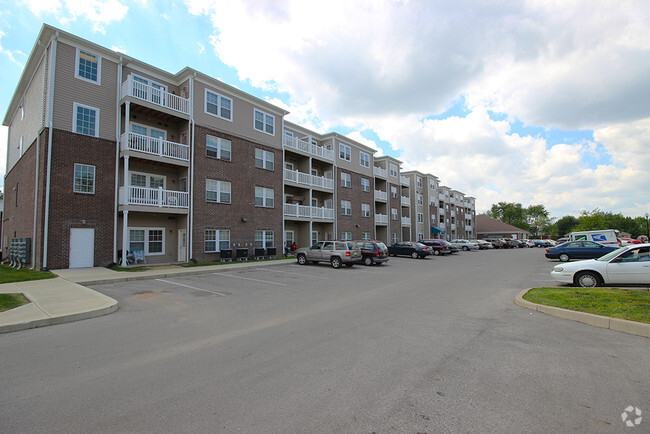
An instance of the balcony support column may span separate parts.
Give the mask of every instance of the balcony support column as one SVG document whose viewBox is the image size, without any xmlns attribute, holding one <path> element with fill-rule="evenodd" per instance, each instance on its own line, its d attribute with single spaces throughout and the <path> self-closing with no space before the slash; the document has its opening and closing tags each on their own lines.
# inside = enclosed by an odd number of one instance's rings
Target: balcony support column
<svg viewBox="0 0 650 434">
<path fill-rule="evenodd" d="M 128 240 L 128 215 L 129 211 L 124 209 L 123 214 L 123 222 L 122 245 L 122 261 L 121 265 L 125 267 L 127 266 Z"/>
</svg>

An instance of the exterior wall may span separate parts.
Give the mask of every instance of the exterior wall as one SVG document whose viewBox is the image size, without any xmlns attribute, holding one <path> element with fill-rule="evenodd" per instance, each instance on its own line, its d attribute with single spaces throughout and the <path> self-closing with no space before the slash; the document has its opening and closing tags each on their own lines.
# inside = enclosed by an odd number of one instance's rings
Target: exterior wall
<svg viewBox="0 0 650 434">
<path fill-rule="evenodd" d="M 274 246 L 282 252 L 283 234 L 282 230 L 283 212 L 282 152 L 272 147 L 255 143 L 242 138 L 197 126 L 195 130 L 194 193 L 194 221 L 192 237 L 193 247 L 191 257 L 199 261 L 214 261 L 219 259 L 219 253 L 204 253 L 205 229 L 229 229 L 231 248 L 247 247 L 251 255 L 254 244 L 254 230 L 274 230 Z M 207 157 L 205 153 L 206 134 L 228 139 L 232 142 L 231 162 Z M 231 204 L 206 202 L 206 178 L 231 182 Z M 274 189 L 274 208 L 265 208 L 255 206 L 255 185 Z M 274 153 L 274 171 L 257 168 L 254 166 L 255 147 Z"/>
<path fill-rule="evenodd" d="M 354 172 L 345 170 L 341 168 L 337 168 L 337 202 L 335 207 L 337 211 L 336 217 L 337 221 L 337 232 L 335 235 L 336 239 L 341 239 L 341 232 L 352 232 L 352 239 L 361 239 L 363 232 L 369 232 L 374 235 L 374 197 L 372 192 L 363 192 L 360 187 L 362 175 Z M 340 185 L 340 177 L 342 172 L 351 173 L 351 188 L 344 187 Z M 351 215 L 341 215 L 341 200 L 347 200 L 351 202 Z M 363 203 L 369 204 L 370 208 L 370 217 L 362 217 L 361 204 Z"/>
<path fill-rule="evenodd" d="M 114 140 L 116 139 L 117 76 L 117 64 L 104 57 L 101 61 L 101 86 L 75 77 L 76 53 L 76 48 L 60 41 L 57 46 L 57 55 L 55 69 L 54 107 L 53 116 L 53 124 L 55 129 L 73 131 L 74 107 L 75 102 L 99 109 L 100 118 L 99 123 L 99 137 L 103 139 Z M 97 55 L 93 50 L 88 50 Z"/>
<path fill-rule="evenodd" d="M 183 215 L 163 214 L 159 214 L 143 212 L 132 212 L 128 213 L 128 224 L 129 228 L 163 228 L 163 236 L 164 254 L 146 255 L 147 264 L 156 264 L 177 262 L 178 258 L 178 229 L 187 229 L 187 216 Z M 118 229 L 117 246 L 118 250 L 124 250 L 122 243 L 123 218 L 121 214 L 118 223 Z"/>
</svg>

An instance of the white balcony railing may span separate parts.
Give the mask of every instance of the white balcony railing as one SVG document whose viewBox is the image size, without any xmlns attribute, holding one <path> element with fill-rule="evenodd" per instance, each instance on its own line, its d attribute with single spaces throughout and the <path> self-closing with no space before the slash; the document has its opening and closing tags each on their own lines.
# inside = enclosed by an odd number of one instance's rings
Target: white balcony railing
<svg viewBox="0 0 650 434">
<path fill-rule="evenodd" d="M 330 190 L 334 190 L 334 182 L 332 179 L 309 174 L 301 172 L 296 170 L 284 169 L 284 180 L 287 181 L 305 185 L 310 186 L 317 187 Z"/>
<path fill-rule="evenodd" d="M 445 199 L 445 195 L 443 193 L 439 193 L 438 197 L 440 201 L 444 201 Z"/>
<path fill-rule="evenodd" d="M 451 230 L 454 231 L 456 230 L 456 225 L 457 224 L 453 223 L 451 225 Z"/>
<path fill-rule="evenodd" d="M 411 226 L 411 218 L 409 217 L 403 217 L 402 216 L 401 221 L 402 226 Z"/>
<path fill-rule="evenodd" d="M 123 186 L 119 188 L 119 205 L 137 205 L 170 208 L 176 208 L 189 209 L 189 193 L 180 191 L 175 191 L 165 190 L 161 187 L 157 188 L 150 188 L 130 186 Z"/>
<path fill-rule="evenodd" d="M 375 200 L 387 201 L 388 196 L 387 192 L 379 190 L 375 190 L 374 193 Z"/>
<path fill-rule="evenodd" d="M 388 174 L 388 171 L 385 169 L 375 166 L 373 166 L 373 173 L 375 176 L 379 176 L 385 178 L 387 178 Z"/>
<path fill-rule="evenodd" d="M 139 82 L 133 79 L 133 75 L 128 75 L 127 80 L 122 83 L 121 94 L 122 98 L 129 96 L 188 115 L 190 106 L 189 99 L 170 93 L 166 89 Z"/>
<path fill-rule="evenodd" d="M 168 141 L 161 138 L 155 138 L 140 134 L 131 132 L 122 134 L 120 142 L 122 151 L 131 150 L 164 157 L 185 161 L 189 161 L 190 153 L 190 147 L 187 145 Z"/>
<path fill-rule="evenodd" d="M 330 208 L 308 206 L 296 204 L 289 204 L 285 203 L 283 208 L 285 216 L 293 217 L 306 218 L 310 218 L 330 220 L 334 220 L 334 209 Z"/>
<path fill-rule="evenodd" d="M 388 223 L 388 215 L 380 214 L 375 214 L 375 223 L 381 225 L 387 225 Z"/>
<path fill-rule="evenodd" d="M 404 206 L 410 206 L 410 198 L 405 196 L 401 196 L 401 205 Z"/>
<path fill-rule="evenodd" d="M 408 177 L 401 175 L 400 176 L 400 181 L 401 185 L 408 186 L 410 186 L 410 182 Z"/>
<path fill-rule="evenodd" d="M 299 139 L 295 137 L 290 137 L 285 135 L 283 138 L 283 143 L 285 147 L 301 151 L 324 159 L 330 160 L 334 160 L 334 153 L 332 150 L 328 149 L 323 146 L 316 145 L 303 140 Z"/>
</svg>

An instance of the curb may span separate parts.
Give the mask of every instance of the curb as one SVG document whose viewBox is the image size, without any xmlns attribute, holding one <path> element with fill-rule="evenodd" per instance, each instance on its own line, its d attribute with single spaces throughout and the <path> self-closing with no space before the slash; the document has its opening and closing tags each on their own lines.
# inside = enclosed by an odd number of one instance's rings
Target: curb
<svg viewBox="0 0 650 434">
<path fill-rule="evenodd" d="M 641 323 L 622 319 L 614 318 L 549 306 L 533 303 L 523 299 L 524 295 L 532 288 L 522 290 L 515 298 L 514 303 L 518 306 L 543 313 L 548 315 L 579 322 L 593 326 L 617 331 L 640 336 L 650 338 L 650 324 Z"/>
</svg>

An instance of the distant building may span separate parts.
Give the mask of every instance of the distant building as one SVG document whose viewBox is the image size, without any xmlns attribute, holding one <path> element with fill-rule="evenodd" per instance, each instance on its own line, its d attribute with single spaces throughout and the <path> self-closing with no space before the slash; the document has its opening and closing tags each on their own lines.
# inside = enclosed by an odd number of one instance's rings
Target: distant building
<svg viewBox="0 0 650 434">
<path fill-rule="evenodd" d="M 497 237 L 519 239 L 527 239 L 529 234 L 526 230 L 507 224 L 495 219 L 491 218 L 486 215 L 476 215 L 476 233 L 478 238 Z"/>
</svg>

